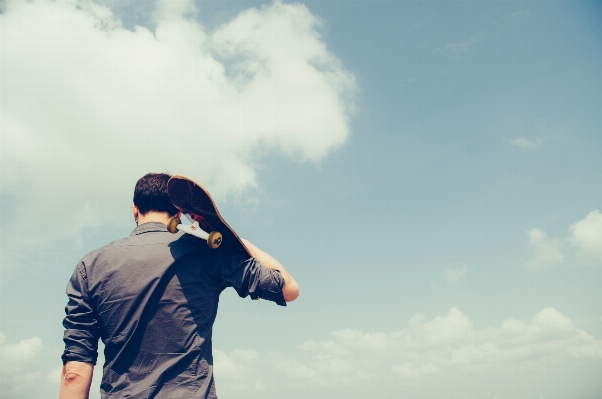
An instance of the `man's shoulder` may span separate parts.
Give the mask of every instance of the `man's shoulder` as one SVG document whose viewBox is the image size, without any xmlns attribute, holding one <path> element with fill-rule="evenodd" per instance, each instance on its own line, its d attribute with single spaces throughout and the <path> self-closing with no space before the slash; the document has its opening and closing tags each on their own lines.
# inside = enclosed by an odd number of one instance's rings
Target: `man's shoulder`
<svg viewBox="0 0 602 399">
<path fill-rule="evenodd" d="M 125 246 L 131 237 L 127 236 L 120 239 L 115 240 L 95 250 L 91 251 L 81 258 L 80 262 L 85 264 L 89 264 L 99 257 L 108 252 L 112 252 L 121 248 Z"/>
<path fill-rule="evenodd" d="M 165 252 L 169 252 L 175 247 L 189 247 L 197 248 L 194 237 L 181 233 L 172 234 L 168 232 L 163 225 L 160 229 L 150 223 L 138 227 L 129 235 L 111 242 L 86 254 L 80 261 L 87 267 L 101 260 L 114 261 L 123 257 L 127 257 L 133 253 L 138 256 L 142 253 L 152 256 Z"/>
</svg>

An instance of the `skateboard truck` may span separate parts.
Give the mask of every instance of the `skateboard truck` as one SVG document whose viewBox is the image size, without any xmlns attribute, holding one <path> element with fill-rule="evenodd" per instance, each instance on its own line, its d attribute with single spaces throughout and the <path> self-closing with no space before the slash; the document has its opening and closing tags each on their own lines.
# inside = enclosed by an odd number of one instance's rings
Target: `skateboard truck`
<svg viewBox="0 0 602 399">
<path fill-rule="evenodd" d="M 171 202 L 181 215 L 173 215 L 178 217 L 185 216 L 192 224 L 183 226 L 179 220 L 168 223 L 168 230 L 174 233 L 181 231 L 206 239 L 209 247 L 217 249 L 224 240 L 229 250 L 248 257 L 252 256 L 245 244 L 236 233 L 226 222 L 220 214 L 217 207 L 210 194 L 203 186 L 191 179 L 184 176 L 174 175 L 168 180 L 167 191 Z M 204 231 L 201 235 L 199 230 Z"/>
<path fill-rule="evenodd" d="M 191 225 L 185 225 L 181 223 L 181 221 L 177 216 L 173 216 L 168 220 L 167 227 L 168 231 L 174 234 L 180 231 L 197 237 L 207 241 L 207 244 L 210 248 L 215 249 L 221 245 L 222 241 L 222 233 L 215 231 L 208 233 L 201 229 L 198 221 L 194 221 Z"/>
</svg>

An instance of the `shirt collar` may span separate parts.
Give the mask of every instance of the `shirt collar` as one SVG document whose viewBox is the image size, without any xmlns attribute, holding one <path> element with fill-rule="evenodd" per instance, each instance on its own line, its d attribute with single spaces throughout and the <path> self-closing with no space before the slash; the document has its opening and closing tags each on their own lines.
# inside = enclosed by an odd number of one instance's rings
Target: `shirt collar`
<svg viewBox="0 0 602 399">
<path fill-rule="evenodd" d="M 135 228 L 130 235 L 131 236 L 138 235 L 150 232 L 167 232 L 167 229 L 165 224 L 158 222 L 147 222 Z"/>
</svg>

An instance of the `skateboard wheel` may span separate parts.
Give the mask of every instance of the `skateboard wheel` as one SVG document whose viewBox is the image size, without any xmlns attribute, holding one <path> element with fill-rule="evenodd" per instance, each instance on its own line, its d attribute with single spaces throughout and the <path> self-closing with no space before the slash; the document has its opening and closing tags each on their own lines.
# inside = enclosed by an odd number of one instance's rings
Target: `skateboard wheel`
<svg viewBox="0 0 602 399">
<path fill-rule="evenodd" d="M 210 248 L 215 249 L 219 247 L 221 245 L 222 241 L 222 235 L 220 232 L 214 231 L 209 234 L 209 235 L 207 239 L 207 244 Z"/>
<path fill-rule="evenodd" d="M 174 216 L 170 218 L 167 223 L 167 230 L 172 233 L 174 234 L 178 232 L 177 226 L 180 224 L 181 224 L 181 220 L 175 216 Z"/>
</svg>

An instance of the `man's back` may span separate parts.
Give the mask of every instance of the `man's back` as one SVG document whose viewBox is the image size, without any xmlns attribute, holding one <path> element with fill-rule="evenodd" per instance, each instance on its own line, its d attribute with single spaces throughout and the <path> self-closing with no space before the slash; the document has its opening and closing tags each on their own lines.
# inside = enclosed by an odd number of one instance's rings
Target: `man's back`
<svg viewBox="0 0 602 399">
<path fill-rule="evenodd" d="M 238 282 L 244 282 L 245 271 L 259 267 L 254 259 L 246 259 L 221 249 L 214 250 L 200 243 L 198 239 L 187 235 L 168 233 L 164 224 L 153 222 L 138 226 L 130 236 L 114 242 L 85 256 L 78 265 L 68 287 L 69 300 L 65 322 L 65 341 L 67 345 L 63 359 L 92 362 L 96 348 L 90 345 L 100 337 L 105 345 L 105 363 L 101 390 L 103 398 L 120 397 L 143 398 L 214 397 L 213 369 L 211 333 L 217 311 L 219 295 L 224 288 L 234 284 L 240 294 L 247 294 Z"/>
<path fill-rule="evenodd" d="M 247 241 L 243 240 L 252 258 L 232 252 L 225 246 L 212 250 L 198 238 L 180 233 L 173 235 L 167 232 L 166 223 L 179 212 L 170 201 L 167 189 L 170 175 L 162 173 L 150 173 L 137 180 L 134 192 L 132 214 L 138 226 L 129 237 L 114 242 L 85 256 L 78 264 L 67 286 L 68 303 L 66 307 L 63 360 L 60 399 L 88 399 L 99 339 L 105 343 L 105 360 L 101 390 L 102 397 L 114 399 L 215 398 L 211 336 L 220 293 L 231 285 L 241 297 L 262 298 L 284 306 L 299 295 L 298 284 L 279 262 Z"/>
</svg>

